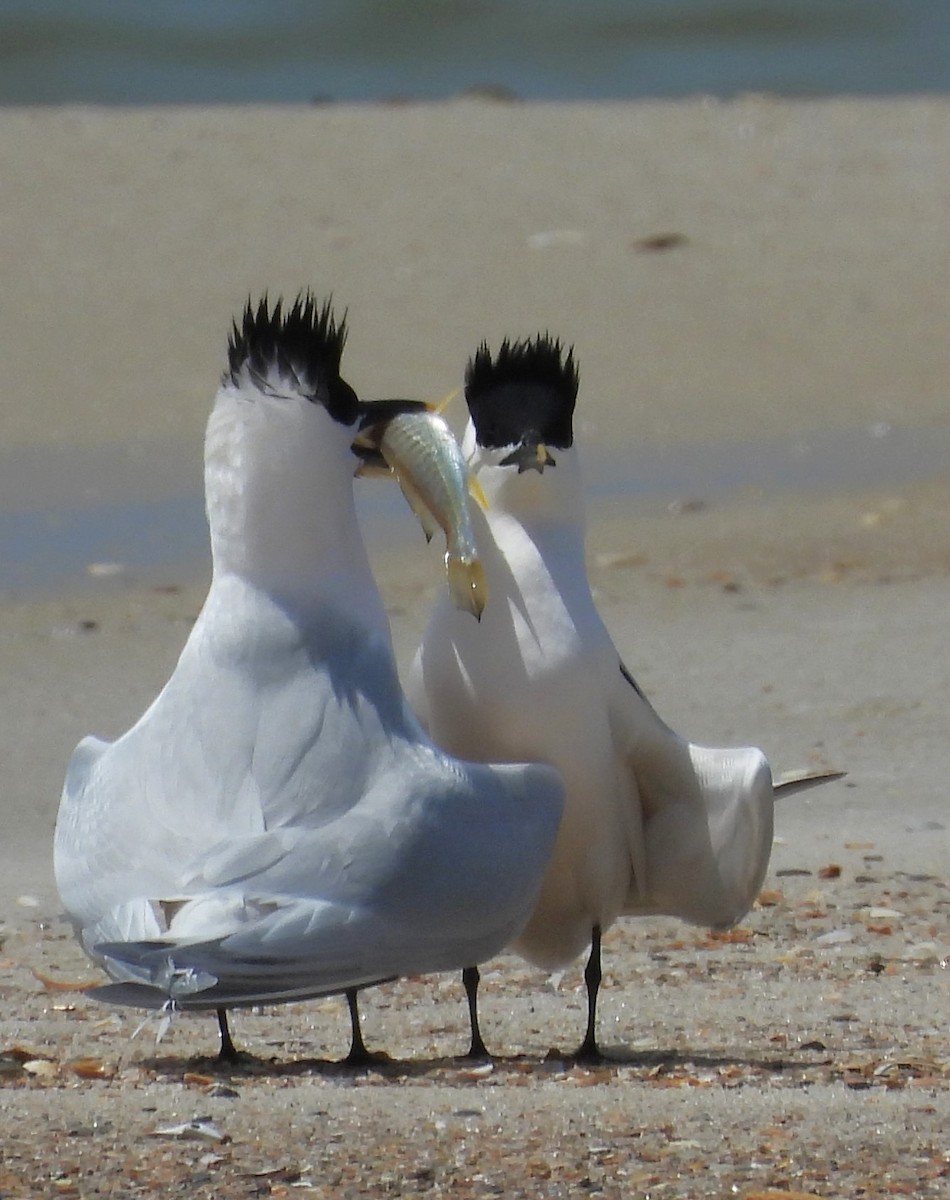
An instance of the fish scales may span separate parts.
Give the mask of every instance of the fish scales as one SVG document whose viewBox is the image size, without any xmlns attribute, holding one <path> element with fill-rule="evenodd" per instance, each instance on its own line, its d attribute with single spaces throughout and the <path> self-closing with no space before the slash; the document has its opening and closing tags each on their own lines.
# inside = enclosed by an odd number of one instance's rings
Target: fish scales
<svg viewBox="0 0 950 1200">
<path fill-rule="evenodd" d="M 381 436 L 379 449 L 430 539 L 434 531 L 433 521 L 444 532 L 446 539 L 445 563 L 450 591 L 457 606 L 480 617 L 487 599 L 487 587 L 475 540 L 468 504 L 468 472 L 456 439 L 440 415 L 430 409 L 402 413 L 390 421 Z"/>
</svg>

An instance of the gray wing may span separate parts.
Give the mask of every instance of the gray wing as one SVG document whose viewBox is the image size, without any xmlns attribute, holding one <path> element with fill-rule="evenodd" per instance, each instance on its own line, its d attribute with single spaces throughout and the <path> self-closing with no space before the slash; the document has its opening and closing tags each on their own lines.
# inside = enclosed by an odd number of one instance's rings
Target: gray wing
<svg viewBox="0 0 950 1200">
<path fill-rule="evenodd" d="M 376 766 L 372 750 L 405 733 L 401 693 L 394 686 L 394 669 L 386 648 L 347 628 L 330 634 L 334 654 L 321 658 L 297 629 L 266 630 L 254 642 L 256 657 L 242 656 L 240 644 L 230 655 L 194 634 L 166 688 L 135 726 L 111 745 L 87 738 L 77 747 L 67 772 L 55 833 L 55 870 L 62 901 L 75 924 L 84 927 L 136 897 L 183 895 L 206 858 L 228 844 L 250 846 L 267 828 L 316 828 L 339 817 L 359 800 Z M 145 937 L 151 924 L 143 911 L 137 925 Z M 252 860 L 248 873 L 261 869 Z"/>
<path fill-rule="evenodd" d="M 338 615 L 318 614 L 307 629 L 270 610 L 257 615 L 256 636 L 219 634 L 204 640 L 197 627 L 169 684 L 137 725 L 111 746 L 84 742 L 67 777 L 57 828 L 57 880 L 64 903 L 88 951 L 138 996 L 145 987 L 181 1002 L 210 989 L 213 1004 L 335 991 L 393 975 L 467 966 L 502 949 L 528 920 L 556 837 L 562 802 L 561 783 L 553 769 L 533 766 L 470 767 L 449 759 L 424 739 L 398 687 L 390 646 Z"/>
<path fill-rule="evenodd" d="M 83 934 L 88 948 L 120 985 L 135 985 L 102 995 L 116 1002 L 161 1004 L 170 999 L 183 1006 L 201 1007 L 278 1001 L 334 992 L 394 976 L 462 968 L 496 954 L 518 934 L 531 913 L 556 836 L 562 801 L 560 780 L 552 768 L 531 766 L 460 768 L 427 746 L 406 747 L 410 761 L 389 771 L 354 809 L 317 831 L 281 829 L 223 847 L 194 864 L 186 896 L 141 897 L 111 912 Z"/>
</svg>

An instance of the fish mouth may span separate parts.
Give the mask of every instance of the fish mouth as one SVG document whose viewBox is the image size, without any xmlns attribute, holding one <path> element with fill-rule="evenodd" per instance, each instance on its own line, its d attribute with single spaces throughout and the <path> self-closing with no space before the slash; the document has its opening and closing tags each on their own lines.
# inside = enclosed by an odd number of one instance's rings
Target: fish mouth
<svg viewBox="0 0 950 1200">
<path fill-rule="evenodd" d="M 556 461 L 545 445 L 540 439 L 526 438 L 509 454 L 500 461 L 500 466 L 517 466 L 519 474 L 532 470 L 542 474 L 545 468 L 556 466 Z"/>
<path fill-rule="evenodd" d="M 390 469 L 381 452 L 381 441 L 390 422 L 398 416 L 409 412 L 430 411 L 432 406 L 423 401 L 401 398 L 361 400 L 357 432 L 351 444 L 351 450 L 359 461 L 357 471 L 362 476 L 374 474 L 389 474 Z"/>
</svg>

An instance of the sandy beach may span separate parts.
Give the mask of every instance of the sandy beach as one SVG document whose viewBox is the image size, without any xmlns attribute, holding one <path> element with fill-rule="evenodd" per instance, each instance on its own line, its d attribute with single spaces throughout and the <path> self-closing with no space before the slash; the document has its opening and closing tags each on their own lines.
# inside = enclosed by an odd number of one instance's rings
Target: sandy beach
<svg viewBox="0 0 950 1200">
<path fill-rule="evenodd" d="M 948 206 L 950 103 L 942 100 L 783 102 L 755 96 L 733 102 L 555 106 L 462 101 L 430 106 L 201 110 L 7 110 L 0 114 L 4 191 L 0 230 L 7 299 L 1 310 L 0 505 L 7 514 L 73 514 L 200 493 L 201 442 L 231 319 L 248 295 L 313 289 L 350 311 L 345 374 L 363 395 L 444 395 L 478 344 L 547 329 L 575 345 L 582 375 L 577 427 L 590 486 L 590 577 L 621 655 L 669 723 L 698 742 L 760 744 L 777 770 L 814 765 L 844 768 L 848 778 L 780 807 L 772 864 L 759 905 L 728 938 L 668 921 L 620 922 L 606 937 L 600 1035 L 612 1061 L 588 1070 L 564 1058 L 583 1033 L 582 963 L 552 978 L 507 955 L 486 966 L 484 1033 L 498 1059 L 480 1069 L 459 1061 L 466 1029 L 460 984 L 451 977 L 406 980 L 365 995 L 364 1033 L 391 1061 L 366 1074 L 345 1071 L 346 1011 L 338 999 L 236 1016 L 235 1034 L 253 1058 L 239 1071 L 217 1068 L 212 1020 L 179 1016 L 158 1045 L 154 1025 L 92 1003 L 75 985 L 96 979 L 61 918 L 50 866 L 52 831 L 66 760 L 82 734 L 121 734 L 165 682 L 204 596 L 207 567 L 170 541 L 160 565 L 71 577 L 39 592 L 5 581 L 0 609 L 0 761 L 3 765 L 0 930 L 0 1195 L 385 1196 L 944 1196 L 950 1186 L 950 987 L 947 592 L 950 561 Z M 402 514 L 367 530 L 401 665 L 409 663 L 440 580 L 439 558 Z M 648 463 L 659 482 L 637 488 Z"/>
</svg>

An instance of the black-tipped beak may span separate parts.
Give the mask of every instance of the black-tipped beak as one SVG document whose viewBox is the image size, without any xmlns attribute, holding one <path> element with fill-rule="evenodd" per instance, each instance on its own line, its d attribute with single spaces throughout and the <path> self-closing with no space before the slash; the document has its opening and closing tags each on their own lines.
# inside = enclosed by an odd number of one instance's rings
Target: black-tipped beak
<svg viewBox="0 0 950 1200">
<path fill-rule="evenodd" d="M 500 461 L 501 466 L 517 466 L 519 474 L 529 470 L 536 470 L 540 475 L 548 467 L 556 467 L 556 461 L 542 441 L 536 437 L 527 436 L 509 455 Z"/>
</svg>

